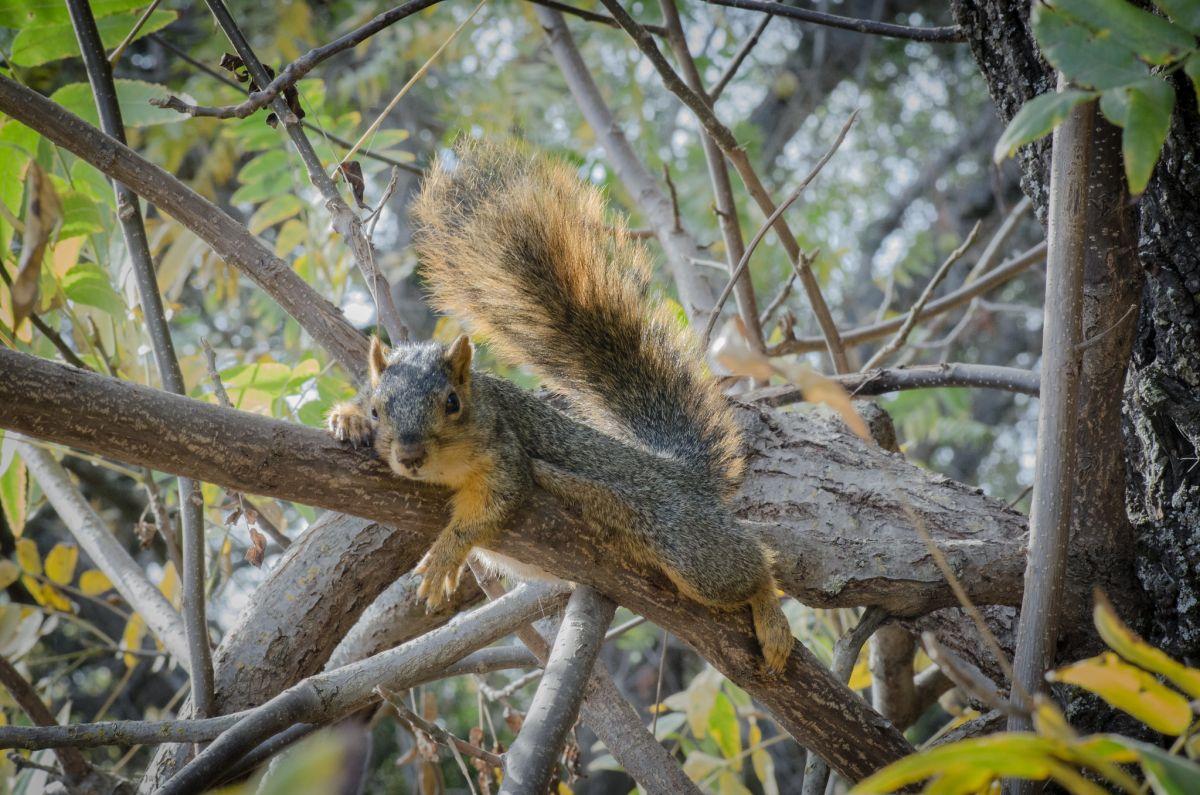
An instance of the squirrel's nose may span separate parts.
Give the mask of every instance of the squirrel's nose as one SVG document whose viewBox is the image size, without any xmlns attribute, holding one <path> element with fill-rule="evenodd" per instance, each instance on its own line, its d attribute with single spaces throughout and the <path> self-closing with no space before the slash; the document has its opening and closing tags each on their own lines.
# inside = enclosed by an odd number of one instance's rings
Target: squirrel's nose
<svg viewBox="0 0 1200 795">
<path fill-rule="evenodd" d="M 398 462 L 406 467 L 414 469 L 420 466 L 423 462 L 426 456 L 426 448 L 423 442 L 397 442 L 395 445 L 395 456 Z"/>
</svg>

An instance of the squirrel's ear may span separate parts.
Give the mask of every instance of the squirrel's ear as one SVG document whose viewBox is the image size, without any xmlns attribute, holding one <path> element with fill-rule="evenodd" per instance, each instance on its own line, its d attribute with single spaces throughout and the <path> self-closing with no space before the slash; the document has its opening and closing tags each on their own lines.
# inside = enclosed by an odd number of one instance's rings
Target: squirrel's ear
<svg viewBox="0 0 1200 795">
<path fill-rule="evenodd" d="M 383 344 L 377 336 L 372 336 L 371 340 L 369 356 L 369 367 L 370 381 L 373 388 L 378 386 L 382 374 L 387 365 L 387 358 L 390 351 L 387 346 Z"/>
<path fill-rule="evenodd" d="M 458 336 L 446 351 L 445 359 L 449 365 L 452 380 L 458 384 L 462 384 L 469 378 L 470 368 L 473 352 L 473 348 L 469 338 L 465 333 Z"/>
</svg>

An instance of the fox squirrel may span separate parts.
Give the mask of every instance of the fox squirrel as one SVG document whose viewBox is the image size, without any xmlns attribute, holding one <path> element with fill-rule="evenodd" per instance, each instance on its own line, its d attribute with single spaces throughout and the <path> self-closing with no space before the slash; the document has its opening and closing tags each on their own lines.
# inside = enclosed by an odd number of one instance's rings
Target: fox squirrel
<svg viewBox="0 0 1200 795">
<path fill-rule="evenodd" d="M 466 142 L 432 168 L 413 207 L 414 241 L 435 304 L 487 339 L 501 358 L 528 366 L 572 401 L 569 416 L 503 379 L 471 370 L 472 346 L 465 334 L 448 346 L 433 342 L 403 343 L 389 349 L 373 338 L 369 358 L 370 387 L 331 411 L 328 428 L 339 439 L 373 447 L 398 475 L 451 488 L 452 517 L 416 570 L 424 576 L 417 594 L 436 607 L 453 593 L 471 549 L 486 544 L 535 484 L 581 510 L 588 521 L 610 533 L 631 562 L 660 569 L 688 598 L 725 610 L 748 604 L 768 669 L 782 671 L 794 641 L 776 594 L 772 571 L 773 551 L 734 518 L 728 502 L 743 476 L 742 438 L 726 401 L 666 307 L 652 308 L 645 298 L 650 263 L 647 251 L 609 223 L 599 190 L 580 181 L 569 167 L 523 151 L 515 145 Z"/>
</svg>

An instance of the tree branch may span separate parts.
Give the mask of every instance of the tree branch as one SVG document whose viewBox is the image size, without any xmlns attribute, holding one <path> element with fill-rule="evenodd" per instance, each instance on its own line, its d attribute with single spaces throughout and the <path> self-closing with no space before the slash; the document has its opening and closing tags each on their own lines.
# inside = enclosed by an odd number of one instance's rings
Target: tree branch
<svg viewBox="0 0 1200 795">
<path fill-rule="evenodd" d="M 935 43 L 957 43 L 965 40 L 963 32 L 959 26 L 950 26 L 923 28 L 845 17 L 766 0 L 703 0 L 711 4 L 746 10 L 759 11 L 826 26 L 865 34 L 902 39 Z"/>
<path fill-rule="evenodd" d="M 876 396 L 896 391 L 948 387 L 988 388 L 1036 396 L 1039 392 L 1039 374 L 1033 371 L 1010 367 L 956 363 L 943 363 L 902 368 L 889 368 L 838 376 L 827 376 L 832 380 L 840 384 L 854 397 Z M 746 400 L 776 407 L 798 402 L 804 399 L 801 389 L 793 385 L 783 385 L 756 390 L 743 396 Z"/>
<path fill-rule="evenodd" d="M 840 373 L 849 372 L 849 367 L 840 335 L 809 264 L 800 254 L 799 246 L 786 221 L 777 209 L 766 188 L 752 166 L 746 153 L 728 128 L 716 116 L 706 97 L 688 87 L 666 60 L 650 33 L 629 15 L 617 0 L 601 0 L 651 63 L 662 79 L 665 86 L 693 111 L 702 127 L 720 147 L 737 171 L 743 182 L 765 216 L 774 219 L 774 228 L 794 267 L 798 269 L 800 279 L 826 342 L 835 370 Z"/>
<path fill-rule="evenodd" d="M 1030 519 L 1031 539 L 1014 661 L 1014 700 L 1025 714 L 1033 708 L 1028 699 L 1044 687 L 1044 673 L 1053 663 L 1070 540 L 1072 501 L 1076 487 L 1077 407 L 1080 386 L 1082 289 L 1088 230 L 1087 208 L 1095 102 L 1076 105 L 1053 134 L 1048 221 L 1048 243 L 1042 363 L 1042 393 L 1039 405 L 1038 441 Z M 1008 726 L 1012 731 L 1027 731 L 1033 725 L 1027 714 L 1010 716 Z M 1060 90 L 1066 88 L 1065 79 L 1060 76 Z"/>
<path fill-rule="evenodd" d="M 158 790 L 159 795 L 181 795 L 203 791 L 252 748 L 291 725 L 301 723 L 327 723 L 373 702 L 375 686 L 391 690 L 406 688 L 416 669 L 442 669 L 476 649 L 498 640 L 537 616 L 559 608 L 568 594 L 563 586 L 523 584 L 501 599 L 461 615 L 439 629 L 406 644 L 340 669 L 310 677 L 250 711 Z"/>
<path fill-rule="evenodd" d="M 599 652 L 616 607 L 614 603 L 588 586 L 578 586 L 571 595 L 541 680 L 518 735 L 506 754 L 505 775 L 500 795 L 539 795 L 547 790 L 567 735 L 574 725 Z"/>
<path fill-rule="evenodd" d="M 359 377 L 366 372 L 367 340 L 346 321 L 339 310 L 305 283 L 288 263 L 278 257 L 242 225 L 172 175 L 39 94 L 6 77 L 0 75 L 0 110 L 26 125 L 128 187 L 196 233 L 229 264 L 233 265 L 260 286 L 349 372 Z"/>
<path fill-rule="evenodd" d="M 759 41 L 763 33 L 773 18 L 773 14 L 767 14 L 762 19 L 750 36 L 742 45 L 726 67 L 722 74 L 708 94 L 710 100 L 714 105 Z"/>
<path fill-rule="evenodd" d="M 184 476 L 178 479 L 179 510 L 182 530 L 182 587 L 183 621 L 189 649 L 188 660 L 193 704 L 201 717 L 209 715 L 212 709 L 213 676 L 205 593 L 205 544 L 202 497 L 196 483 Z M 186 395 L 187 391 L 167 322 L 138 197 L 134 190 L 113 179 L 117 209 L 159 375 L 164 387 L 175 394 Z M 125 143 L 125 131 L 112 73 L 88 0 L 67 0 L 67 5 L 86 69 L 103 131 L 121 143 Z M 114 52 L 114 61 L 119 53 L 123 45 Z"/>
<path fill-rule="evenodd" d="M 929 302 L 917 317 L 918 321 L 955 309 L 968 303 L 975 297 L 983 294 L 1009 281 L 1044 259 L 1046 254 L 1046 243 L 1040 243 L 1014 259 L 1000 265 L 977 280 L 967 284 L 939 299 Z M 901 328 L 905 318 L 896 318 L 849 330 L 842 335 L 843 342 L 852 347 L 890 335 Z M 786 339 L 767 350 L 767 355 L 774 356 L 823 350 L 825 346 L 824 339 L 819 337 Z"/>
<path fill-rule="evenodd" d="M 934 534 L 976 602 L 1014 601 L 1020 566 L 1022 518 L 962 486 L 934 478 L 894 457 L 867 448 L 831 421 L 812 416 L 764 415 L 761 410 L 743 415 L 751 445 L 763 451 L 751 456 L 749 477 L 735 508 L 743 520 L 752 521 L 780 555 L 777 574 L 783 588 L 814 605 L 880 603 L 895 615 L 910 615 L 954 603 L 953 595 L 921 544 L 916 543 L 904 507 L 910 504 Z M 368 452 L 348 449 L 320 431 L 208 405 L 0 350 L 0 365 L 9 377 L 0 383 L 0 425 L 169 471 L 176 470 L 235 489 L 339 509 L 350 507 L 397 528 L 384 535 L 389 546 L 372 548 L 372 566 L 405 571 L 444 524 L 444 491 L 398 479 Z M 890 730 L 856 707 L 839 707 L 837 717 L 823 716 L 821 704 L 842 704 L 844 689 L 814 660 L 798 649 L 784 678 L 766 676 L 747 613 L 719 613 L 678 597 L 664 579 L 625 567 L 609 548 L 610 542 L 541 494 L 535 494 L 515 528 L 500 532 L 495 550 L 518 559 L 535 560 L 553 574 L 599 588 L 688 643 L 763 702 L 787 730 L 854 777 L 902 751 Z M 843 483 L 858 494 L 852 503 L 820 484 Z M 803 516 L 781 517 L 778 504 L 805 505 Z M 852 512 L 869 503 L 872 520 L 865 525 Z M 799 449 L 785 441 L 801 425 L 804 429 Z M 872 559 L 870 565 L 857 566 L 858 547 Z M 893 473 L 886 489 L 877 469 Z M 297 541 L 287 553 L 300 555 L 304 545 Z M 816 468 L 809 474 L 796 470 L 801 464 Z M 881 575 L 894 565 L 892 582 Z M 806 496 L 787 496 L 799 488 Z"/>
<path fill-rule="evenodd" d="M 57 723 L 49 709 L 43 702 L 29 682 L 22 676 L 5 656 L 0 655 L 0 682 L 20 708 L 35 725 L 46 727 L 55 727 Z M 79 750 L 72 748 L 56 748 L 55 753 L 68 780 L 73 783 L 81 783 L 94 773 L 92 768 Z"/>
<path fill-rule="evenodd" d="M 443 728 L 422 718 L 406 706 L 400 696 L 381 687 L 376 687 L 375 692 L 388 703 L 397 714 L 398 718 L 408 724 L 414 732 L 420 731 L 430 736 L 443 746 L 456 748 L 460 753 L 485 762 L 491 767 L 500 769 L 504 767 L 504 758 L 491 752 L 473 745 L 455 736 Z"/>
<path fill-rule="evenodd" d="M 676 229 L 671 203 L 634 151 L 603 97 L 579 51 L 561 13 L 556 10 L 539 5 L 533 9 L 546 34 L 551 51 L 582 114 L 603 146 L 616 173 L 654 230 L 665 252 L 670 271 L 686 313 L 693 322 L 712 306 L 712 291 L 693 266 L 693 261 L 701 256 L 695 240 L 686 230 Z"/>
<path fill-rule="evenodd" d="M 67 473 L 48 452 L 26 441 L 17 441 L 17 451 L 44 494 L 75 539 L 95 565 L 105 574 L 128 604 L 145 620 L 148 627 L 174 657 L 190 670 L 188 657 L 190 652 L 187 634 L 181 617 L 119 542 L 71 481 Z"/>
</svg>

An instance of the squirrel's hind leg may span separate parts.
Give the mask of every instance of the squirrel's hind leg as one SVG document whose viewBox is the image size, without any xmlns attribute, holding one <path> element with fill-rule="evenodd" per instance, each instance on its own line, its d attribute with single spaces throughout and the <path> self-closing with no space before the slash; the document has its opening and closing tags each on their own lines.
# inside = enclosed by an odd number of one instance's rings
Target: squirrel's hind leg
<svg viewBox="0 0 1200 795">
<path fill-rule="evenodd" d="M 784 613 L 773 582 L 751 599 L 750 604 L 755 632 L 768 668 L 772 673 L 780 673 L 785 667 L 795 641 L 787 618 Z"/>
</svg>

